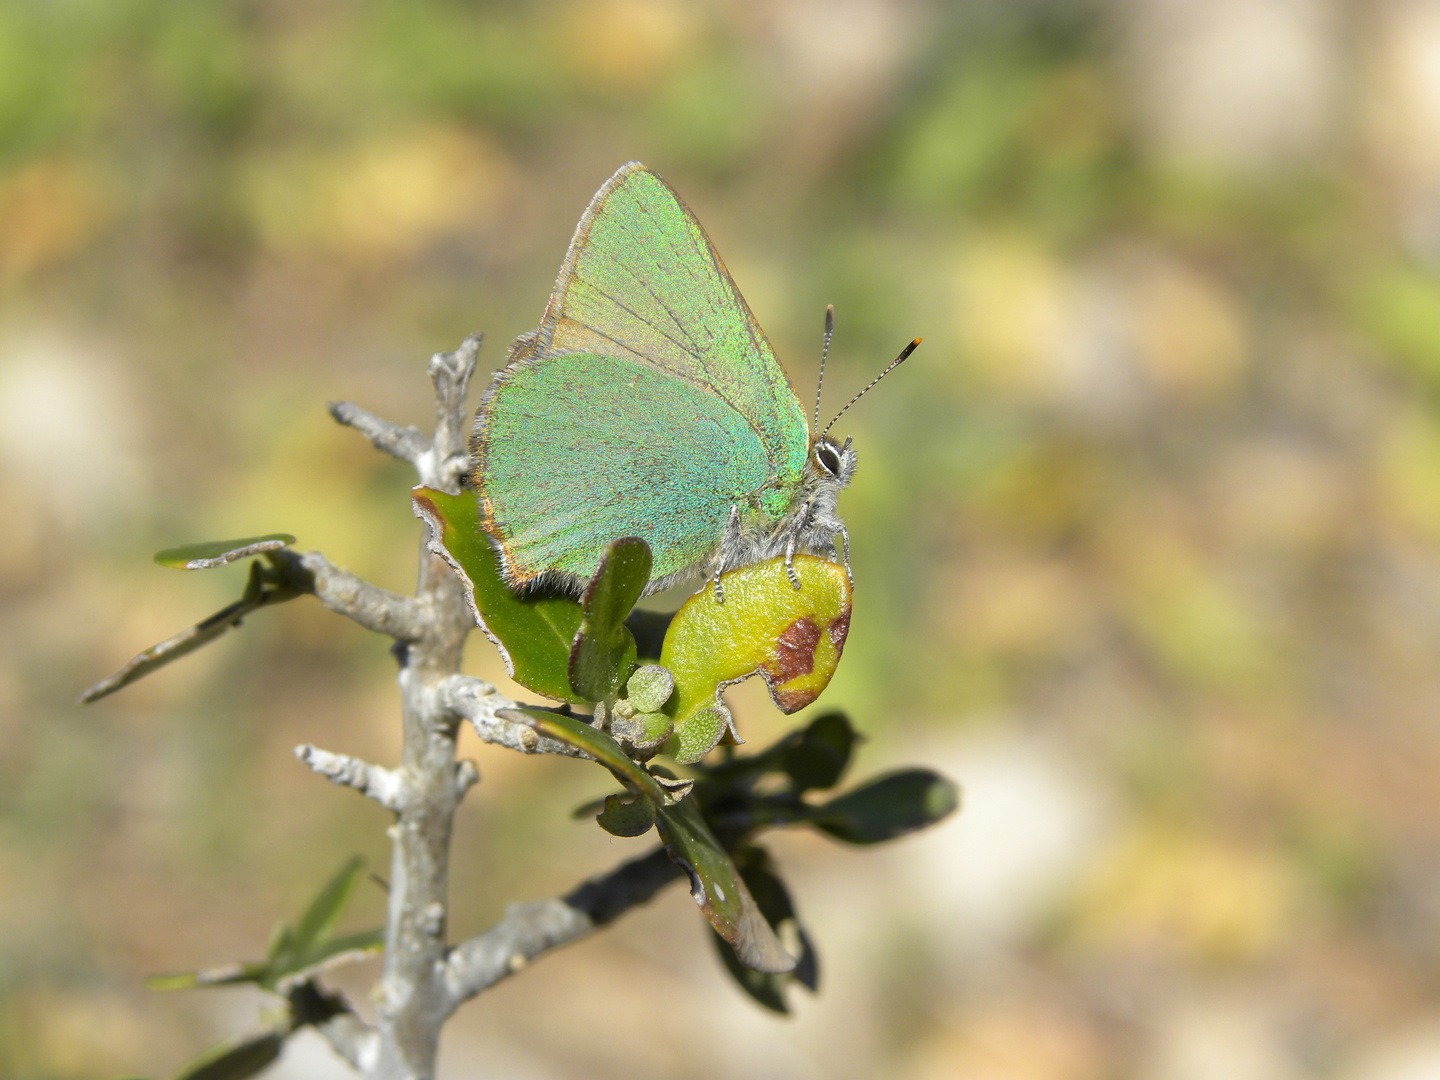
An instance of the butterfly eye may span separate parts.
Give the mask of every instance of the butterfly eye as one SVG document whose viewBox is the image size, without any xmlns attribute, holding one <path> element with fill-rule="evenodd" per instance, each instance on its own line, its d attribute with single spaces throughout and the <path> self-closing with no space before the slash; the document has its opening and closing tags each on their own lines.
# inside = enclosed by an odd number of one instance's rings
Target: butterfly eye
<svg viewBox="0 0 1440 1080">
<path fill-rule="evenodd" d="M 833 477 L 838 476 L 841 466 L 839 455 L 833 446 L 828 443 L 821 443 L 816 446 L 815 453 L 816 458 L 823 469 Z"/>
</svg>

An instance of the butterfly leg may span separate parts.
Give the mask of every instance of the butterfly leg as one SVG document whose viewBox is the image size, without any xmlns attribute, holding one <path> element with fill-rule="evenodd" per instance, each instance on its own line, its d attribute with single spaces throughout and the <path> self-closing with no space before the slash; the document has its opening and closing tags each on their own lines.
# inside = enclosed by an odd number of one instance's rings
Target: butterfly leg
<svg viewBox="0 0 1440 1080">
<path fill-rule="evenodd" d="M 849 546 L 848 533 L 843 525 L 838 525 L 838 532 L 841 538 L 843 550 L 843 562 L 849 583 L 853 587 L 853 575 L 850 565 L 850 551 Z M 831 547 L 832 553 L 836 554 L 834 546 L 832 537 Z"/>
<path fill-rule="evenodd" d="M 796 535 L 792 533 L 786 545 L 785 558 L 785 566 L 786 572 L 793 586 L 798 591 L 803 587 L 793 567 L 793 559 L 796 552 L 797 540 Z"/>
<path fill-rule="evenodd" d="M 726 542 L 738 536 L 740 529 L 740 509 L 738 504 L 732 504 L 726 526 L 721 548 L 722 552 L 732 545 Z M 720 578 L 722 572 L 725 567 L 725 561 L 723 554 L 717 561 L 712 576 L 712 583 L 717 603 L 724 604 L 724 593 Z"/>
</svg>

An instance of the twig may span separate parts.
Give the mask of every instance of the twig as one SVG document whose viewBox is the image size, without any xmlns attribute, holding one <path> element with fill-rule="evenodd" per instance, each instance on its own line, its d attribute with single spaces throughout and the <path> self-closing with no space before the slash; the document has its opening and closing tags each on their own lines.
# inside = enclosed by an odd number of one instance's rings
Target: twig
<svg viewBox="0 0 1440 1080">
<path fill-rule="evenodd" d="M 465 793 L 479 781 L 481 777 L 478 766 L 471 760 L 467 759 L 456 763 L 455 778 L 457 797 L 463 797 Z"/>
<path fill-rule="evenodd" d="M 427 463 L 432 477 L 432 486 L 448 491 L 458 490 L 459 483 L 470 467 L 468 442 L 471 419 L 466 402 L 469 382 L 477 363 L 479 350 L 483 342 L 483 334 L 470 334 L 455 351 L 433 354 L 428 368 L 436 391 L 437 420 L 431 451 L 438 459 Z"/>
<path fill-rule="evenodd" d="M 339 785 L 353 788 L 392 811 L 398 812 L 400 808 L 401 786 L 401 774 L 349 755 L 333 753 L 303 743 L 295 749 L 295 756 L 313 770 Z"/>
<path fill-rule="evenodd" d="M 242 598 L 194 625 L 136 655 L 116 672 L 83 692 L 78 699 L 80 704 L 86 704 L 108 695 L 207 644 L 241 623 L 244 617 L 265 606 L 292 599 L 305 590 L 285 583 L 279 587 L 268 578 L 259 562 L 251 564 L 250 576 Z"/>
<path fill-rule="evenodd" d="M 343 1012 L 313 1025 L 343 1059 L 363 1075 L 369 1075 L 378 1058 L 379 1041 L 377 1032 L 362 1021 L 353 1012 Z"/>
<path fill-rule="evenodd" d="M 335 420 L 344 425 L 354 428 L 369 439 L 375 447 L 399 459 L 415 464 L 430 447 L 430 442 L 414 426 L 402 426 L 382 419 L 352 402 L 329 402 L 328 409 Z"/>
<path fill-rule="evenodd" d="M 379 1047 L 378 1033 L 358 1017 L 340 994 L 322 992 L 312 980 L 306 979 L 293 986 L 287 993 L 293 1025 L 312 1025 L 345 1061 L 363 1074 L 368 1074 L 376 1059 Z"/>
<path fill-rule="evenodd" d="M 659 889 L 682 876 L 682 871 L 660 848 L 646 855 L 625 863 L 601 877 L 588 880 L 565 897 L 508 906 L 501 923 L 451 949 L 444 963 L 444 982 L 452 1009 L 525 967 L 546 952 L 581 939 L 633 907 L 648 901 Z"/>
<path fill-rule="evenodd" d="M 446 948 L 448 861 L 454 814 L 474 770 L 454 760 L 460 715 L 440 703 L 434 687 L 459 672 L 465 638 L 476 625 L 464 598 L 460 580 L 441 558 L 422 548 L 415 600 L 415 622 L 401 638 L 405 647 L 398 650 L 403 739 L 396 804 L 383 967 L 376 997 L 379 1050 L 367 1075 L 378 1080 L 408 1080 L 433 1076 L 440 1029 L 450 1010 L 441 975 Z M 475 364 L 478 342 L 467 341 L 458 351 L 433 358 L 430 368 L 438 399 L 435 438 L 418 446 L 398 427 L 363 421 L 365 430 L 382 449 L 397 448 L 416 468 L 420 484 L 455 490 L 457 461 L 465 456 L 464 395 Z M 392 616 L 409 616 L 411 601 L 386 607 Z"/>
<path fill-rule="evenodd" d="M 298 553 L 288 548 L 268 555 L 276 570 L 290 587 L 300 592 L 313 593 L 327 609 L 346 616 L 366 628 L 402 641 L 413 641 L 423 633 L 424 615 L 418 599 L 398 595 L 370 584 L 352 573 L 332 564 L 319 552 Z"/>
<path fill-rule="evenodd" d="M 500 715 L 505 712 L 520 709 L 519 705 L 500 694 L 493 686 L 481 680 L 463 675 L 452 675 L 432 687 L 437 707 L 470 721 L 477 734 L 483 741 L 528 754 L 543 753 L 589 758 L 585 752 L 562 742 L 540 736 L 531 728 Z"/>
<path fill-rule="evenodd" d="M 366 628 L 403 641 L 414 640 L 422 631 L 425 616 L 419 601 L 387 592 L 334 565 L 318 552 L 299 553 L 287 548 L 263 552 L 270 565 L 258 559 L 251 563 L 250 575 L 241 599 L 133 657 L 120 670 L 81 693 L 79 703 L 86 704 L 108 695 L 203 646 L 241 624 L 245 617 L 261 608 L 314 593 L 328 609 L 345 615 Z"/>
</svg>

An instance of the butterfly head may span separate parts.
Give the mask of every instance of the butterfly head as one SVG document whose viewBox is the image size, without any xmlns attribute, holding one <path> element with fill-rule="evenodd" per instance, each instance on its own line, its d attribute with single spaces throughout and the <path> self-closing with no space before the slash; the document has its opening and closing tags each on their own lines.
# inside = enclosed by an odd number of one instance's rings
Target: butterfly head
<svg viewBox="0 0 1440 1080">
<path fill-rule="evenodd" d="M 811 454 L 814 470 L 820 478 L 833 481 L 837 487 L 843 487 L 848 483 L 855 469 L 857 458 L 851 439 L 847 438 L 843 444 L 839 445 L 822 435 L 814 441 Z"/>
</svg>

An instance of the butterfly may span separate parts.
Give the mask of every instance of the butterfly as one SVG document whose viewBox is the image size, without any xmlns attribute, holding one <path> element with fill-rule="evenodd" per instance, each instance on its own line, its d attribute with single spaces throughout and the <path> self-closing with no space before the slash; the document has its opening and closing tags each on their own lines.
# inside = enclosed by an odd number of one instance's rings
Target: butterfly
<svg viewBox="0 0 1440 1080">
<path fill-rule="evenodd" d="M 652 548 L 651 594 L 697 572 L 714 583 L 717 598 L 724 600 L 719 578 L 726 570 L 783 555 L 792 585 L 801 587 L 792 565 L 795 553 L 825 553 L 849 563 L 848 535 L 836 511 L 837 495 L 853 476 L 857 456 L 849 438 L 839 445 L 824 432 L 812 434 L 806 415 L 768 341 L 697 219 L 667 183 L 639 162 L 623 165 L 597 192 L 579 221 L 539 327 L 517 338 L 482 399 L 473 429 L 471 486 L 480 503 L 481 525 L 500 554 L 504 577 L 513 588 L 545 583 L 576 591 L 594 574 L 609 542 L 638 535 Z M 910 355 L 918 338 L 872 384 Z M 826 314 L 826 350 L 833 326 L 833 309 Z"/>
</svg>

